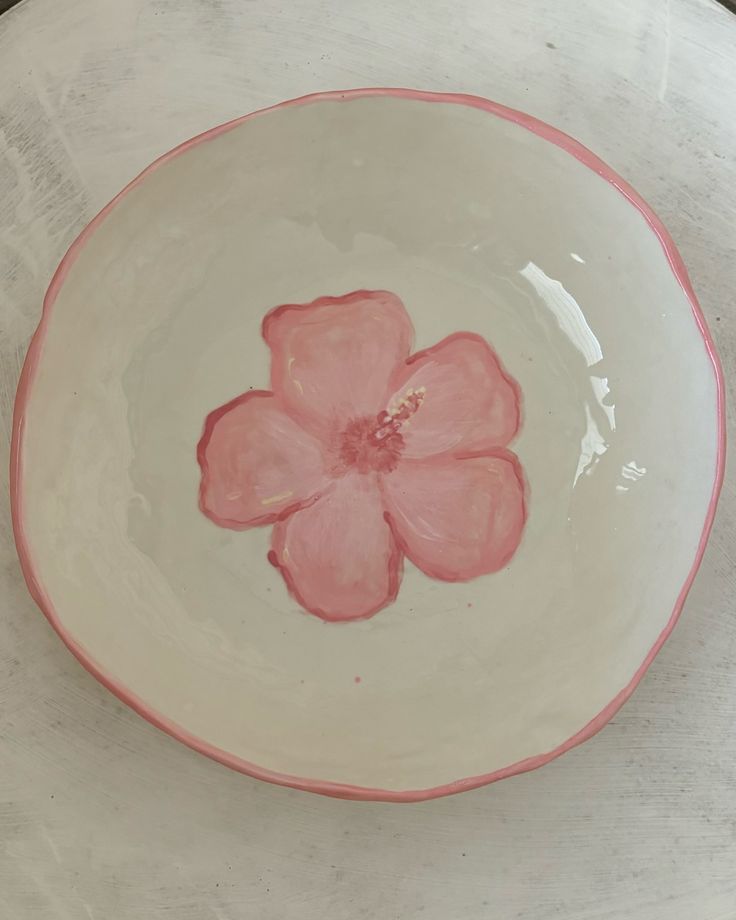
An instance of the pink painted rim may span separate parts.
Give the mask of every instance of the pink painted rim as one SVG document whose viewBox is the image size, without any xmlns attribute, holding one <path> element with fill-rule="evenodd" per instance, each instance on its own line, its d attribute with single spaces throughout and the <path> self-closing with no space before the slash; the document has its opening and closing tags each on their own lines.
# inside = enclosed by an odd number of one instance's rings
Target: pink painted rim
<svg viewBox="0 0 736 920">
<path fill-rule="evenodd" d="M 510 108 L 476 96 L 391 88 L 369 88 L 311 94 L 264 108 L 211 129 L 183 143 L 156 160 L 109 202 L 77 237 L 58 266 L 44 299 L 42 316 L 31 341 L 21 373 L 14 407 L 10 467 L 12 524 L 21 567 L 31 595 L 69 650 L 95 678 L 144 718 L 188 746 L 233 769 L 269 782 L 346 799 L 406 802 L 419 801 L 465 791 L 543 766 L 594 735 L 609 721 L 631 695 L 676 624 L 702 559 L 713 521 L 724 474 L 726 441 L 725 426 L 725 395 L 723 374 L 716 348 L 675 243 L 655 213 L 627 182 L 579 142 L 542 121 Z M 668 622 L 631 680 L 598 715 L 569 739 L 550 751 L 528 758 L 491 773 L 469 777 L 435 787 L 417 790 L 374 789 L 324 780 L 310 779 L 279 773 L 244 760 L 193 735 L 154 710 L 122 684 L 105 672 L 65 629 L 39 579 L 24 530 L 22 488 L 24 414 L 41 353 L 51 309 L 69 269 L 89 237 L 120 200 L 154 170 L 194 146 L 210 140 L 267 111 L 319 101 L 334 101 L 383 96 L 427 102 L 452 103 L 476 108 L 519 125 L 563 149 L 615 187 L 642 214 L 658 238 L 674 274 L 689 301 L 713 368 L 717 389 L 717 460 L 712 492 L 694 562 L 680 592 Z"/>
</svg>

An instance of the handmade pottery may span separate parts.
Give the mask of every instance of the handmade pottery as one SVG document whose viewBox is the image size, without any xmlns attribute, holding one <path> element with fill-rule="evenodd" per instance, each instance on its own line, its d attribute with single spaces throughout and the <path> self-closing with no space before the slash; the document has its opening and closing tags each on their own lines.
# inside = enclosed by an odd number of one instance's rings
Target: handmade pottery
<svg viewBox="0 0 736 920">
<path fill-rule="evenodd" d="M 255 777 L 338 796 L 403 801 L 460 791 L 541 765 L 595 733 L 625 701 L 673 627 L 704 550 L 723 471 L 723 385 L 713 345 L 675 245 L 651 210 L 626 183 L 579 143 L 528 116 L 474 97 L 391 90 L 359 90 L 297 99 L 213 129 L 160 158 L 99 214 L 69 250 L 51 284 L 19 385 L 14 428 L 12 490 L 15 534 L 29 589 L 63 640 L 93 674 L 146 718 L 201 752 Z"/>
</svg>

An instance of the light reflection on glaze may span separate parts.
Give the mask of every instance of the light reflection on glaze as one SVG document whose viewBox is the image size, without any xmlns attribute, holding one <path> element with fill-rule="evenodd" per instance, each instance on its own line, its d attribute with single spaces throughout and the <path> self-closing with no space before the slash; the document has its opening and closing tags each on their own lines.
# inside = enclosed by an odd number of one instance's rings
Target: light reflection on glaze
<svg viewBox="0 0 736 920">
<path fill-rule="evenodd" d="M 579 461 L 573 482 L 573 487 L 582 474 L 590 475 L 599 458 L 608 450 L 608 444 L 602 436 L 593 417 L 588 404 L 586 402 L 585 409 L 587 424 L 586 430 L 581 441 Z"/>
<path fill-rule="evenodd" d="M 533 286 L 537 294 L 553 315 L 560 329 L 576 350 L 581 354 L 589 368 L 599 364 L 604 359 L 600 342 L 590 327 L 577 301 L 564 287 L 561 282 L 549 276 L 534 262 L 530 261 L 519 273 Z M 583 473 L 590 475 L 601 457 L 605 454 L 609 445 L 601 433 L 588 401 L 584 406 L 586 418 L 586 428 L 581 440 L 579 459 L 573 480 L 573 488 Z M 595 401 L 604 414 L 611 432 L 616 431 L 615 405 L 604 402 L 611 391 L 606 376 L 591 374 L 589 378 Z M 574 252 L 570 256 L 576 261 L 584 264 L 584 260 Z"/>
<path fill-rule="evenodd" d="M 591 375 L 590 379 L 594 394 L 598 404 L 605 414 L 608 420 L 609 426 L 612 432 L 616 430 L 615 415 L 615 404 L 607 405 L 604 401 L 605 397 L 611 392 L 608 383 L 608 378 Z"/>
<path fill-rule="evenodd" d="M 647 472 L 647 468 L 639 465 L 633 460 L 622 466 L 621 473 L 622 477 L 627 480 L 632 484 L 637 482 L 642 479 Z M 631 485 L 616 484 L 616 490 L 620 492 L 627 492 L 631 487 Z"/>
<path fill-rule="evenodd" d="M 559 281 L 551 278 L 538 266 L 530 261 L 519 273 L 532 285 L 540 297 L 553 314 L 561 330 L 582 355 L 589 367 L 601 361 L 603 356 L 600 343 L 590 328 L 578 303 Z"/>
</svg>

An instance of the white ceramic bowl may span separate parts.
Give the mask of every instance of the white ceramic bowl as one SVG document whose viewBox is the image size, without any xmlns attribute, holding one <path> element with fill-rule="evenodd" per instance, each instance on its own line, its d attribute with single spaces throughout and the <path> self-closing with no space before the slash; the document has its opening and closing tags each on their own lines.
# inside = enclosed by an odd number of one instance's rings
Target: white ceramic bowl
<svg viewBox="0 0 736 920">
<path fill-rule="evenodd" d="M 673 626 L 704 550 L 723 470 L 723 385 L 713 345 L 675 246 L 654 214 L 627 184 L 577 142 L 532 118 L 478 98 L 392 90 L 359 90 L 297 99 L 209 131 L 159 159 L 109 204 L 73 244 L 51 284 L 18 390 L 13 447 L 13 512 L 19 554 L 31 592 L 67 645 L 93 674 L 145 717 L 196 749 L 253 776 L 334 795 L 411 801 L 455 792 L 541 765 L 594 733 L 627 698 Z"/>
</svg>

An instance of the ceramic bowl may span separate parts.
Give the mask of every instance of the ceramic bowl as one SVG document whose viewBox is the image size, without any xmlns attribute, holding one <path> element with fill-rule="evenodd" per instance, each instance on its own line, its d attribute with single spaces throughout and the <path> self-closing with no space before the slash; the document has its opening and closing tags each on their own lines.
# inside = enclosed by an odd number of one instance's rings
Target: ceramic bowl
<svg viewBox="0 0 736 920">
<path fill-rule="evenodd" d="M 625 182 L 579 143 L 532 118 L 479 98 L 395 90 L 363 90 L 306 97 L 238 119 L 187 142 L 153 164 L 98 215 L 73 245 L 53 278 L 22 375 L 16 407 L 12 472 L 15 536 L 30 591 L 66 644 L 97 678 L 149 720 L 203 753 L 255 777 L 333 795 L 367 799 L 414 800 L 460 791 L 541 765 L 596 732 L 627 698 L 675 623 L 705 547 L 723 468 L 722 382 L 713 345 L 675 245 L 651 210 Z"/>
</svg>

